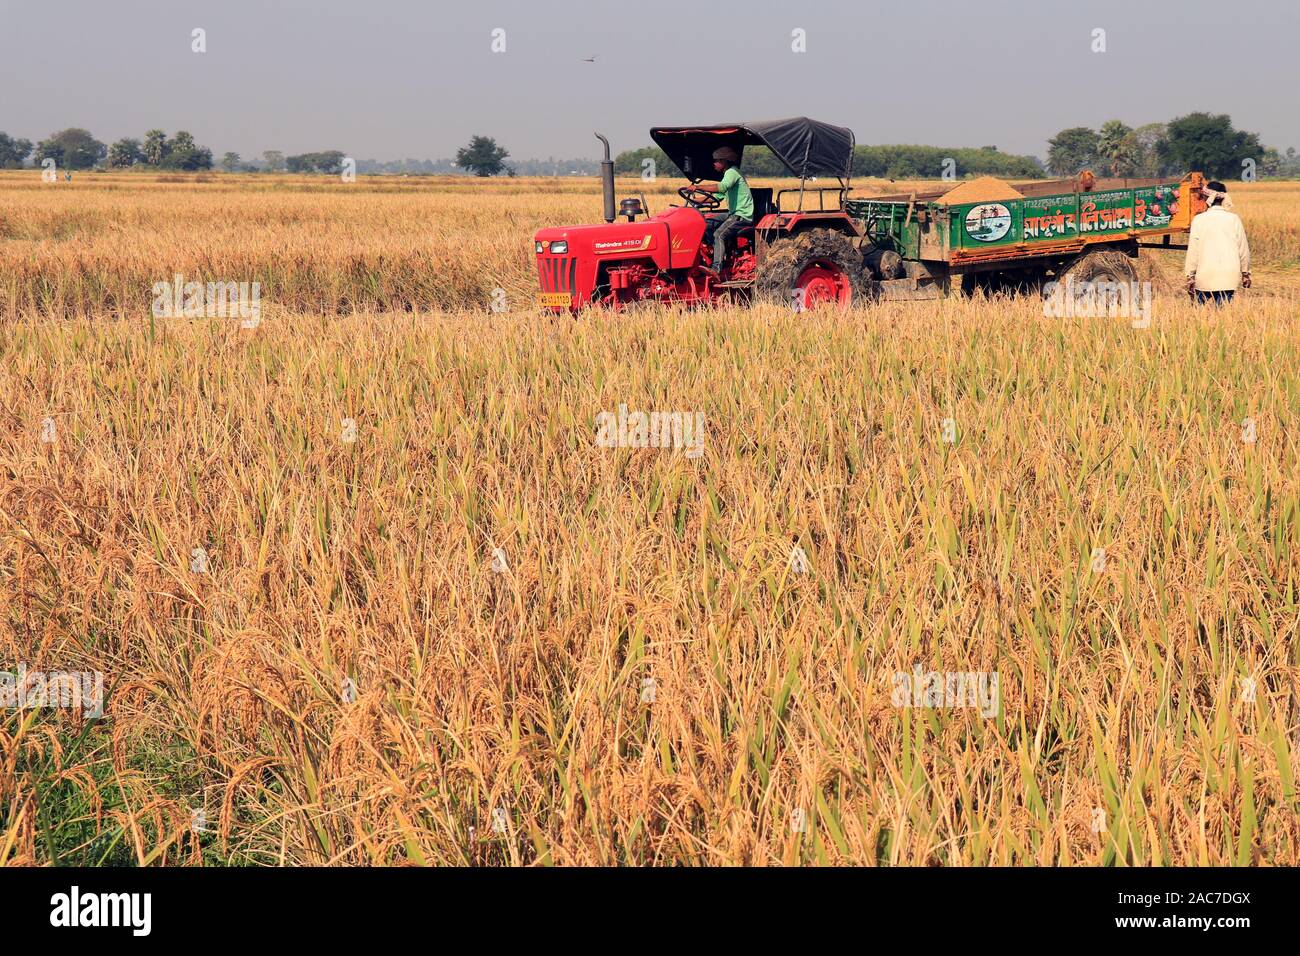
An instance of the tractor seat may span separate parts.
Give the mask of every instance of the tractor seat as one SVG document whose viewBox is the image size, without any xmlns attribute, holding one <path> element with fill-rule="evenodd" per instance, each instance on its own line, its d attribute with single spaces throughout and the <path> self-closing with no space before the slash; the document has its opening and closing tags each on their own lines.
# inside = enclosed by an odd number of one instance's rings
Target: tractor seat
<svg viewBox="0 0 1300 956">
<path fill-rule="evenodd" d="M 753 222 L 739 230 L 735 235 L 733 239 L 736 249 L 743 249 L 752 246 L 755 240 L 755 226 L 764 216 L 773 211 L 773 190 L 767 187 L 751 188 L 754 206 L 754 215 Z"/>
<path fill-rule="evenodd" d="M 755 241 L 755 226 L 752 222 L 750 225 L 743 227 L 730 237 L 729 244 L 736 250 L 742 250 L 752 247 Z"/>
<path fill-rule="evenodd" d="M 767 214 L 776 211 L 773 202 L 773 189 L 769 187 L 751 188 L 754 206 L 754 218 L 751 224 L 744 227 L 730 237 L 728 244 L 733 249 L 740 250 L 752 247 L 755 241 L 755 226 Z"/>
<path fill-rule="evenodd" d="M 753 222 L 735 234 L 735 238 L 745 237 L 753 241 L 754 227 L 767 214 L 777 211 L 773 203 L 773 189 L 768 187 L 751 188 L 754 207 L 754 215 Z M 724 210 L 714 215 L 726 215 Z"/>
<path fill-rule="evenodd" d="M 751 188 L 754 207 L 754 223 L 760 222 L 765 215 L 775 211 L 773 197 L 773 189 L 769 187 Z"/>
</svg>

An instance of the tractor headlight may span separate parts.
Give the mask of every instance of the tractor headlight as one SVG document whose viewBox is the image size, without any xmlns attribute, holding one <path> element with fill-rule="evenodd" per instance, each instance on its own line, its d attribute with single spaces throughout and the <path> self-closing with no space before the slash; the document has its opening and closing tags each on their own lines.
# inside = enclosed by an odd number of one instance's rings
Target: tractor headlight
<svg viewBox="0 0 1300 956">
<path fill-rule="evenodd" d="M 543 253 L 544 249 L 543 243 L 538 239 L 535 243 L 535 252 L 539 255 Z"/>
<path fill-rule="evenodd" d="M 558 241 L 552 241 L 550 245 L 550 250 L 552 254 L 566 254 L 568 250 L 568 245 L 567 240 L 560 240 Z"/>
</svg>

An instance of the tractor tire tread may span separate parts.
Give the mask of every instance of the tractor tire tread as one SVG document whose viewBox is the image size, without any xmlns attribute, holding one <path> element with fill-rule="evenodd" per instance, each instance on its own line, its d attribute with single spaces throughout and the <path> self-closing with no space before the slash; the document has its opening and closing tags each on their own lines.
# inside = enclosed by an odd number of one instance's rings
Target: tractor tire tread
<svg viewBox="0 0 1300 956">
<path fill-rule="evenodd" d="M 871 299 L 874 285 L 864 271 L 861 254 L 845 234 L 832 229 L 814 228 L 774 242 L 758 267 L 755 279 L 754 298 L 759 302 L 791 306 L 793 292 L 799 275 L 810 262 L 820 259 L 830 261 L 840 268 L 849 279 L 851 291 L 851 305 Z"/>
</svg>

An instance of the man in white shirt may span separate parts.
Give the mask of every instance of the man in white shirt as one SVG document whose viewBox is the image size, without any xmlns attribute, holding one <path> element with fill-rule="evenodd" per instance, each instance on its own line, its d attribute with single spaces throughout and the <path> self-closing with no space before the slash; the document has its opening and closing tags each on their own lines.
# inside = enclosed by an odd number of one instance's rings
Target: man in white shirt
<svg viewBox="0 0 1300 956">
<path fill-rule="evenodd" d="M 1232 205 L 1223 182 L 1211 181 L 1201 191 L 1208 205 L 1207 210 L 1194 217 L 1191 223 L 1185 266 L 1188 293 L 1201 303 L 1208 301 L 1221 304 L 1231 300 L 1239 284 L 1245 288 L 1251 288 L 1250 253 L 1243 224 L 1238 216 L 1231 210 Z"/>
</svg>

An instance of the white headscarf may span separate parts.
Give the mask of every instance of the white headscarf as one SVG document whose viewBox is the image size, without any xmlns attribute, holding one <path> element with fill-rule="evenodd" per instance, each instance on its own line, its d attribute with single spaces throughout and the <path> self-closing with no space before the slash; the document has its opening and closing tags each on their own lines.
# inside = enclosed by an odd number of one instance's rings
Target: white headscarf
<svg viewBox="0 0 1300 956">
<path fill-rule="evenodd" d="M 1231 211 L 1233 208 L 1233 201 L 1226 191 L 1217 191 L 1205 186 L 1203 189 L 1206 199 L 1208 205 L 1212 207 L 1215 203 L 1216 198 L 1222 198 L 1221 207 L 1225 210 Z"/>
</svg>

